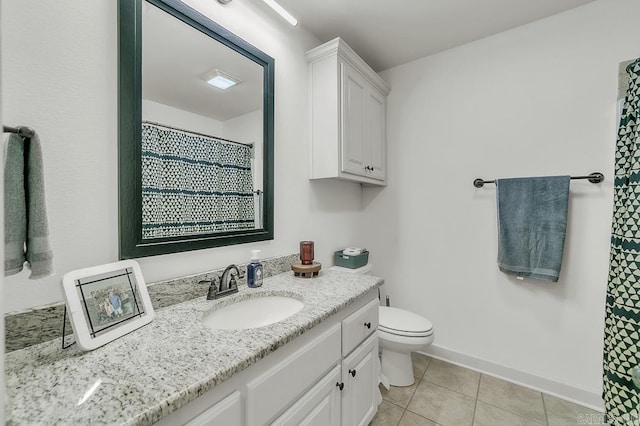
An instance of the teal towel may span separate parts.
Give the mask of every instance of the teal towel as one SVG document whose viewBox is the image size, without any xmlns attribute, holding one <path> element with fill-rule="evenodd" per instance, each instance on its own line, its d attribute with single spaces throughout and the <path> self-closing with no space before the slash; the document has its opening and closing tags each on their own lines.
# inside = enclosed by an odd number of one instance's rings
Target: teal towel
<svg viewBox="0 0 640 426">
<path fill-rule="evenodd" d="M 568 206 L 570 176 L 565 176 L 501 179 L 496 180 L 498 220 L 498 266 L 502 272 L 513 275 L 557 282 L 561 267 L 566 229 Z"/>
<path fill-rule="evenodd" d="M 30 279 L 37 279 L 48 276 L 54 273 L 53 264 L 53 257 L 49 242 L 49 233 L 44 191 L 42 152 L 38 135 L 25 139 L 16 134 L 11 134 L 6 140 L 4 150 L 4 189 L 5 243 L 5 276 L 19 273 L 23 268 L 25 261 L 31 270 Z"/>
</svg>

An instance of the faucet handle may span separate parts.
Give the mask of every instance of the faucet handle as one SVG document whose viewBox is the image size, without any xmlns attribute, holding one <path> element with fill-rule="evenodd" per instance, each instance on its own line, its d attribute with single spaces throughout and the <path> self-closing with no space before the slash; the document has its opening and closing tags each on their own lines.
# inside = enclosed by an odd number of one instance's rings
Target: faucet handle
<svg viewBox="0 0 640 426">
<path fill-rule="evenodd" d="M 242 276 L 232 274 L 230 278 L 228 286 L 230 290 L 233 289 L 237 289 L 238 285 L 237 286 L 236 276 L 239 276 L 237 277 L 242 278 Z"/>
<path fill-rule="evenodd" d="M 207 300 L 212 300 L 216 299 L 217 295 L 220 290 L 220 278 L 216 276 L 215 275 L 211 281 L 201 281 L 201 283 L 204 282 L 209 282 L 210 284 L 207 295 Z"/>
<path fill-rule="evenodd" d="M 217 275 L 213 277 L 212 282 L 215 288 L 219 291 L 221 290 L 221 278 Z"/>
</svg>

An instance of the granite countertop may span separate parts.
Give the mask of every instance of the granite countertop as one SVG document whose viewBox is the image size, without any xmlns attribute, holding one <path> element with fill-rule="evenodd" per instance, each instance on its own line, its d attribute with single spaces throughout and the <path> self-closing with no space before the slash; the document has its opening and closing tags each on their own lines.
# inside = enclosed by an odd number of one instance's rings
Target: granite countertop
<svg viewBox="0 0 640 426">
<path fill-rule="evenodd" d="M 241 285 L 238 294 L 210 302 L 204 297 L 158 310 L 151 323 L 94 351 L 83 352 L 75 345 L 63 351 L 59 339 L 11 352 L 5 355 L 5 370 L 7 394 L 6 417 L 8 424 L 113 424 L 144 425 L 151 424 L 188 403 L 344 308 L 383 282 L 380 278 L 334 271 L 323 271 L 314 279 L 297 278 L 290 272 L 267 278 L 261 288 L 253 289 Z M 304 309 L 278 323 L 254 329 L 236 330 L 213 330 L 202 324 L 201 319 L 208 312 L 238 300 L 260 295 L 285 295 L 304 301 Z M 83 395 L 98 383 L 96 391 L 82 403 Z"/>
</svg>

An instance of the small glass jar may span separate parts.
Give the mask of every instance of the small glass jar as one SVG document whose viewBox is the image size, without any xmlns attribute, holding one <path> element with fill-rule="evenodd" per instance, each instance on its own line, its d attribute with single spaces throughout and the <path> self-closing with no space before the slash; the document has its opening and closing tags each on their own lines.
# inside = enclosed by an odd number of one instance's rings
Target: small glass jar
<svg viewBox="0 0 640 426">
<path fill-rule="evenodd" d="M 300 257 L 302 265 L 309 265 L 313 264 L 314 256 L 314 241 L 300 241 Z"/>
</svg>

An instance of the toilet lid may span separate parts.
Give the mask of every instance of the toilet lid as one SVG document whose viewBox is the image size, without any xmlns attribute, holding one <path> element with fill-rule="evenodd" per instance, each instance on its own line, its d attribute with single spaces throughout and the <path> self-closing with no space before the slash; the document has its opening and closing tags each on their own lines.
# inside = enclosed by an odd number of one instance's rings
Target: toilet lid
<svg viewBox="0 0 640 426">
<path fill-rule="evenodd" d="M 391 307 L 381 306 L 379 309 L 379 329 L 386 332 L 411 336 L 427 336 L 433 333 L 433 327 L 430 321 L 422 316 L 402 309 Z"/>
</svg>

